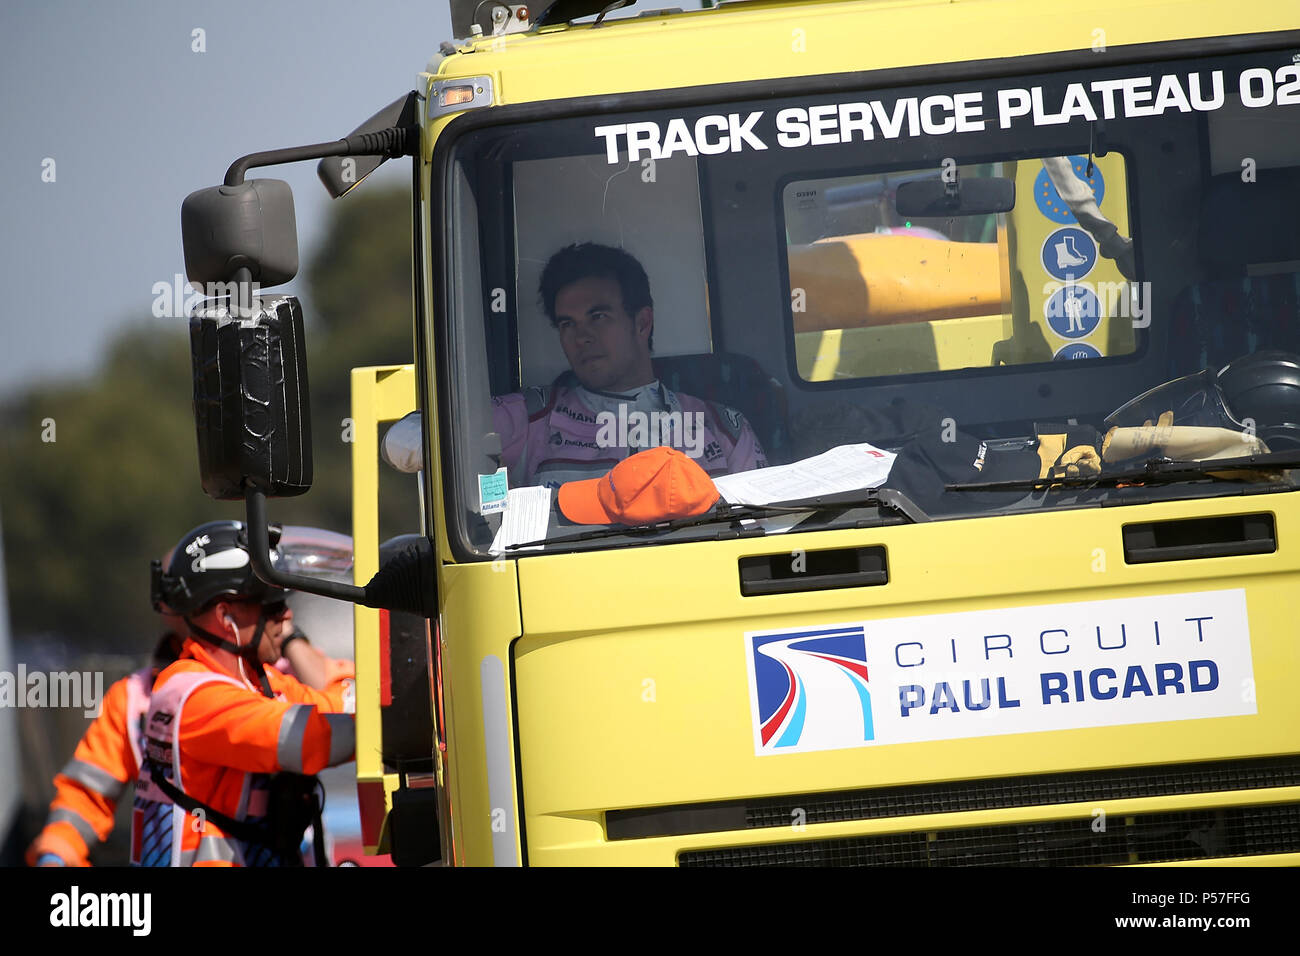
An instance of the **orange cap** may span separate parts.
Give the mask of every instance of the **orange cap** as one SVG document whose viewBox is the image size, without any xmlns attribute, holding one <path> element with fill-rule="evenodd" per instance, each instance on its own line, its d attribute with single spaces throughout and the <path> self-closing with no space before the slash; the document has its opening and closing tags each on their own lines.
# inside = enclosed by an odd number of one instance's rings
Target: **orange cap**
<svg viewBox="0 0 1300 956">
<path fill-rule="evenodd" d="M 565 517 L 579 524 L 613 524 L 636 525 L 700 515 L 708 511 L 720 496 L 713 482 L 698 464 L 679 450 L 661 446 L 629 456 L 601 478 L 564 483 L 558 490 L 558 504 Z"/>
</svg>

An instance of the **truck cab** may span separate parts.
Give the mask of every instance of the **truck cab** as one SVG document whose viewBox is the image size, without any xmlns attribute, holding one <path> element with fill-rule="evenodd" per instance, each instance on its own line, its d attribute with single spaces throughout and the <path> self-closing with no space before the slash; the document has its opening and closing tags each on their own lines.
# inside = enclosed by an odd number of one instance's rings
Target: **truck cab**
<svg viewBox="0 0 1300 956">
<path fill-rule="evenodd" d="M 749 2 L 588 23 L 498 16 L 433 60 L 400 110 L 412 130 L 414 365 L 353 372 L 356 582 L 381 571 L 376 513 L 381 453 L 421 476 L 420 525 L 432 602 L 396 654 L 390 612 L 357 606 L 358 780 L 367 848 L 423 860 L 434 833 L 444 863 L 476 865 L 1051 865 L 1300 862 L 1300 711 L 1292 596 L 1300 579 L 1295 472 L 1300 448 L 1300 19 L 1291 5 L 1186 3 L 1178 19 L 1146 1 L 1062 9 L 1013 0 L 945 4 L 817 2 Z M 558 251 L 585 243 L 625 251 L 643 268 L 653 305 L 653 385 L 677 432 L 642 435 L 566 345 L 543 275 Z M 695 514 L 590 523 L 564 513 L 564 486 L 607 477 L 624 458 L 660 445 L 675 447 L 717 488 L 717 504 Z M 692 443 L 692 409 L 723 439 L 721 456 Z M 760 451 L 743 463 L 729 456 L 746 435 Z"/>
</svg>

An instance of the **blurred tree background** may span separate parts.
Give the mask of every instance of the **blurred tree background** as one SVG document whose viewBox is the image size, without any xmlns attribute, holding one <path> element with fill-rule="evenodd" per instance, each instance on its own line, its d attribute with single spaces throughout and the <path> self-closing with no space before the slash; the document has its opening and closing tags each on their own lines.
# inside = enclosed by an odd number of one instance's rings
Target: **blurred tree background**
<svg viewBox="0 0 1300 956">
<path fill-rule="evenodd" d="M 188 328 L 184 320 L 154 321 L 143 319 L 117 338 L 97 376 L 79 383 L 35 387 L 0 408 L 0 504 L 12 630 L 17 645 L 49 639 L 75 650 L 146 655 L 161 629 L 148 601 L 149 561 L 165 552 L 187 530 L 207 520 L 244 517 L 243 503 L 210 500 L 200 489 L 193 418 Z M 350 368 L 412 362 L 410 233 L 411 203 L 408 189 L 361 188 L 335 203 L 325 239 L 303 272 L 285 290 L 302 296 L 306 318 L 315 482 L 307 496 L 270 502 L 271 519 L 351 533 L 351 445 L 345 442 L 343 421 L 350 416 Z M 385 534 L 419 530 L 414 482 L 385 468 L 380 524 Z M 399 482 L 402 494 L 386 493 Z"/>
</svg>

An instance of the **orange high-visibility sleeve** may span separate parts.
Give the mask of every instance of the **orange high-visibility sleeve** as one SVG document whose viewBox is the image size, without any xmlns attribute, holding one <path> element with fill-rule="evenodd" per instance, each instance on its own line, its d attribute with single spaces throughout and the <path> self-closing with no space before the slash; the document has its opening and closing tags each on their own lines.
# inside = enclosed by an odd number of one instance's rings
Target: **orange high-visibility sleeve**
<svg viewBox="0 0 1300 956">
<path fill-rule="evenodd" d="M 105 840 L 113 828 L 116 803 L 138 771 L 129 737 L 133 730 L 127 726 L 127 677 L 113 683 L 105 694 L 100 715 L 93 721 L 79 742 L 72 758 L 54 778 L 55 794 L 45 826 L 26 853 L 29 865 L 44 853 L 55 853 L 69 866 L 88 866 L 89 847 Z"/>
<path fill-rule="evenodd" d="M 348 669 L 346 677 L 341 671 L 324 689 L 315 689 L 290 676 L 272 672 L 271 681 L 273 689 L 299 704 L 310 706 L 312 725 L 317 731 L 303 736 L 302 765 L 320 768 L 346 762 L 353 758 L 355 743 L 355 726 L 351 714 L 354 709 L 354 669 L 350 663 L 326 658 L 327 671 L 331 665 L 344 665 Z M 318 732 L 321 722 L 328 728 L 328 735 Z M 317 770 L 304 770 L 306 774 Z"/>
<path fill-rule="evenodd" d="M 179 741 L 182 754 L 205 763 L 258 773 L 272 773 L 282 770 L 310 774 L 350 758 L 354 746 L 350 716 L 323 713 L 312 703 L 294 701 L 297 695 L 310 699 L 325 696 L 281 675 L 272 681 L 273 689 L 286 693 L 287 701 L 268 699 L 247 688 L 220 681 L 201 684 L 189 697 L 180 714 Z M 346 756 L 338 755 L 346 747 Z"/>
<path fill-rule="evenodd" d="M 282 674 L 273 668 L 266 668 L 273 691 L 296 703 L 312 705 L 325 713 L 344 713 L 347 709 L 347 698 L 352 686 L 348 681 L 354 681 L 355 669 L 351 664 L 326 658 L 326 672 L 330 680 L 324 688 L 316 690 L 290 675 Z M 352 670 L 347 674 L 332 674 L 331 670 L 338 664 L 343 664 Z"/>
<path fill-rule="evenodd" d="M 127 677 L 113 683 L 107 691 L 100 716 L 93 721 L 76 748 L 74 759 L 102 769 L 123 786 L 134 780 L 138 770 L 129 735 L 139 732 L 139 728 L 128 728 L 127 723 Z"/>
<path fill-rule="evenodd" d="M 310 711 L 314 731 L 304 736 L 302 751 L 303 772 L 310 774 L 316 773 L 328 766 L 334 766 L 354 759 L 355 747 L 355 728 L 353 715 L 340 713 L 323 713 L 312 707 Z"/>
</svg>

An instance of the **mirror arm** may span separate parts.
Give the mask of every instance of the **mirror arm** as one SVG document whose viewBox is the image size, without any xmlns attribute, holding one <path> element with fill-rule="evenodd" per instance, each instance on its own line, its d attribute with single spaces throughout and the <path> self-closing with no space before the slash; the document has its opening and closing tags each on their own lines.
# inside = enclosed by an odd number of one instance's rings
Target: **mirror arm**
<svg viewBox="0 0 1300 956">
<path fill-rule="evenodd" d="M 371 607 L 411 613 L 426 618 L 436 618 L 438 613 L 436 587 L 436 566 L 432 546 L 426 537 L 385 563 L 365 586 L 361 587 L 311 576 L 281 572 L 273 567 L 270 560 L 270 545 L 265 492 L 247 484 L 245 490 L 250 561 L 254 573 L 265 583 L 287 589 L 301 591 Z"/>
<path fill-rule="evenodd" d="M 393 127 L 375 132 L 355 134 L 330 143 L 323 143 L 258 152 L 239 157 L 228 169 L 225 179 L 225 186 L 241 185 L 248 169 L 337 156 L 358 155 L 380 155 L 390 158 L 416 154 L 419 141 L 419 129 L 415 126 Z"/>
<path fill-rule="evenodd" d="M 286 589 L 297 590 L 370 606 L 366 601 L 365 589 L 357 586 L 310 576 L 284 573 L 274 568 L 270 561 L 269 525 L 267 519 L 266 499 L 263 491 L 248 485 L 245 489 L 250 560 L 255 574 L 265 583 Z"/>
</svg>

